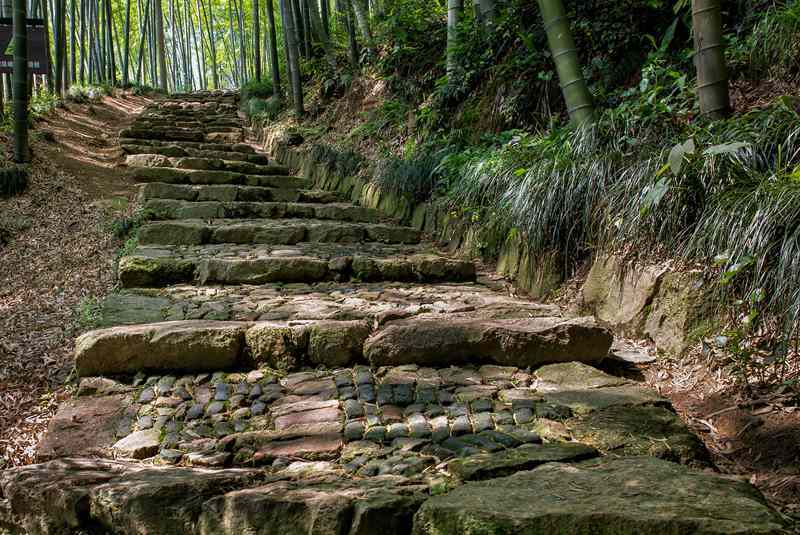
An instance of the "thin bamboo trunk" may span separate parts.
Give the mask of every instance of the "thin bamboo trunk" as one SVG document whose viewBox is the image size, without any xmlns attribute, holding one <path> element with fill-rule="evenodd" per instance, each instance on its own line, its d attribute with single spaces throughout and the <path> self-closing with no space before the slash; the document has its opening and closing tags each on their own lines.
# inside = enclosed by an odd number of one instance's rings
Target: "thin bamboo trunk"
<svg viewBox="0 0 800 535">
<path fill-rule="evenodd" d="M 28 87 L 27 42 L 26 7 L 25 0 L 13 0 L 13 38 L 14 42 L 13 65 L 13 79 L 14 143 L 14 160 L 18 163 L 25 163 L 28 159 Z"/>
<path fill-rule="evenodd" d="M 697 88 L 701 113 L 715 119 L 722 118 L 730 114 L 731 109 L 729 91 L 729 79 L 725 56 L 725 46 L 722 28 L 722 18 L 719 0 L 692 0 L 692 11 L 695 53 L 694 59 L 697 75 Z"/>
<path fill-rule="evenodd" d="M 261 71 L 262 67 L 261 56 L 261 44 L 260 19 L 259 4 L 258 0 L 252 0 L 253 16 L 253 50 L 254 72 L 255 78 L 259 83 L 261 80 Z"/>
<path fill-rule="evenodd" d="M 330 38 L 330 13 L 329 15 L 330 9 L 329 0 L 320 0 L 322 25 L 326 35 Z"/>
<path fill-rule="evenodd" d="M 124 87 L 127 87 L 129 83 L 129 71 L 130 49 L 130 13 L 131 9 L 130 0 L 126 0 L 125 4 L 126 8 L 124 30 L 124 45 L 122 75 L 122 82 Z"/>
<path fill-rule="evenodd" d="M 116 66 L 114 42 L 113 23 L 111 0 L 105 0 L 106 24 L 108 40 L 108 56 L 109 60 L 108 69 L 108 78 L 111 85 L 116 85 Z"/>
<path fill-rule="evenodd" d="M 180 86 L 179 74 L 177 66 L 178 64 L 178 46 L 176 36 L 176 26 L 174 4 L 174 0 L 169 0 L 168 8 L 170 24 L 170 36 L 172 53 L 171 62 L 172 69 L 171 70 L 173 91 L 178 91 Z"/>
<path fill-rule="evenodd" d="M 305 43 L 304 22 L 302 19 L 301 8 L 299 0 L 290 0 L 290 11 L 289 15 L 292 17 L 293 29 L 297 43 L 299 53 L 304 57 L 308 57 L 309 53 L 305 48 Z M 286 24 L 284 24 L 284 28 L 287 28 Z"/>
<path fill-rule="evenodd" d="M 375 48 L 366 7 L 362 0 L 350 0 L 355 16 L 359 28 L 366 47 L 371 56 L 375 54 Z"/>
<path fill-rule="evenodd" d="M 86 84 L 85 71 L 87 66 L 86 51 L 86 46 L 85 42 L 86 38 L 86 4 L 87 0 L 81 0 L 80 9 L 80 21 L 81 19 L 79 42 L 80 40 L 80 54 L 81 58 L 79 75 L 81 84 Z"/>
<path fill-rule="evenodd" d="M 315 33 L 319 39 L 328 64 L 332 71 L 336 71 L 337 66 L 334 48 L 327 32 L 324 28 L 319 12 L 316 8 L 315 1 L 308 5 L 308 13 L 310 21 Z"/>
<path fill-rule="evenodd" d="M 70 0 L 70 60 L 70 79 L 72 83 L 77 83 L 77 11 L 76 0 Z"/>
<path fill-rule="evenodd" d="M 294 22 L 293 17 L 289 10 L 288 4 L 289 0 L 279 0 L 284 30 L 287 42 L 287 53 L 289 58 L 288 67 L 290 74 L 294 111 L 298 118 L 302 117 L 304 113 L 303 98 L 299 66 L 299 51 L 293 26 Z"/>
<path fill-rule="evenodd" d="M 459 34 L 458 26 L 463 15 L 463 0 L 448 0 L 447 34 L 446 69 L 449 84 L 453 84 L 461 80 L 458 56 Z"/>
<path fill-rule="evenodd" d="M 162 91 L 167 92 L 167 86 L 166 57 L 163 18 L 163 11 L 161 3 L 161 0 L 154 0 L 155 4 L 155 11 L 154 9 L 156 33 L 158 56 L 158 70 L 160 71 L 159 84 Z"/>
<path fill-rule="evenodd" d="M 538 0 L 548 39 L 550 50 L 556 66 L 562 91 L 571 121 L 576 125 L 594 122 L 594 109 L 592 97 L 584 78 L 568 20 L 561 0 Z"/>
<path fill-rule="evenodd" d="M 271 70 L 273 85 L 273 95 L 280 98 L 282 93 L 281 89 L 280 68 L 278 54 L 276 31 L 274 12 L 273 0 L 265 0 L 269 27 L 269 49 L 271 64 Z"/>
<path fill-rule="evenodd" d="M 207 27 L 207 32 L 209 39 L 212 68 L 212 76 L 215 90 L 220 88 L 219 77 L 214 29 L 213 11 L 209 5 L 208 13 L 206 13 L 205 4 L 203 0 L 198 0 L 201 6 Z"/>
<path fill-rule="evenodd" d="M 137 84 L 142 85 L 142 76 L 144 53 L 146 38 L 149 32 L 150 3 L 148 1 L 144 7 L 144 12 L 142 26 L 140 32 L 140 39 L 138 56 L 137 61 L 137 65 L 136 78 Z"/>
</svg>

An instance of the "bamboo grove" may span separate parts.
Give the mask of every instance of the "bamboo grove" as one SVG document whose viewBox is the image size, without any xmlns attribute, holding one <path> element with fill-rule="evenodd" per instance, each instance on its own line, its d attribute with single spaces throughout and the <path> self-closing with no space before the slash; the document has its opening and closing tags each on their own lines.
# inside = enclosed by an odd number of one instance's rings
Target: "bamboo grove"
<svg viewBox="0 0 800 535">
<path fill-rule="evenodd" d="M 29 0 L 28 16 L 44 19 L 51 57 L 51 74 L 35 77 L 34 83 L 62 97 L 71 85 L 147 86 L 169 92 L 241 87 L 251 80 L 269 79 L 276 96 L 282 96 L 284 84 L 295 113 L 303 114 L 302 60 L 316 56 L 334 73 L 337 69 L 337 50 L 346 50 L 346 68 L 358 68 L 378 55 L 378 41 L 374 33 L 375 22 L 396 6 L 391 0 Z M 593 121 L 594 113 L 562 0 L 537 0 L 571 120 L 577 124 Z M 725 114 L 728 108 L 726 72 L 720 42 L 719 0 L 694 0 L 701 105 L 711 114 Z M 460 24 L 464 23 L 465 0 L 432 0 L 430 11 L 433 18 L 446 7 L 447 47 L 442 54 L 449 80 L 459 76 L 457 52 Z M 472 21 L 491 32 L 502 5 L 502 0 L 474 0 Z M 4 93 L 10 94 L 10 78 L 5 76 Z M 2 16 L 10 15 L 10 6 L 4 4 Z"/>
</svg>

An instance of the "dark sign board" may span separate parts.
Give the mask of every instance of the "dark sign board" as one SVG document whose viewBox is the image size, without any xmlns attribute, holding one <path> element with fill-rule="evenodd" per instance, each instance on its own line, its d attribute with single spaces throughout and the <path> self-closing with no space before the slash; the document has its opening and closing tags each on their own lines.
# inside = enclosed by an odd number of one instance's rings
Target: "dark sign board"
<svg viewBox="0 0 800 535">
<path fill-rule="evenodd" d="M 43 19 L 27 19 L 27 36 L 28 68 L 29 74 L 47 74 L 49 70 L 48 44 L 45 38 L 45 28 Z M 0 18 L 0 73 L 13 73 L 13 27 L 11 18 Z"/>
</svg>

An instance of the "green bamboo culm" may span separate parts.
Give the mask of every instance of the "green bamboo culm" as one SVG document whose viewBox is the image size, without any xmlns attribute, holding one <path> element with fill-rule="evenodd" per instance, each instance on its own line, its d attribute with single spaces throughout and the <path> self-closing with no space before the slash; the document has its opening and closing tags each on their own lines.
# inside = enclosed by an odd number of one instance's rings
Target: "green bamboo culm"
<svg viewBox="0 0 800 535">
<path fill-rule="evenodd" d="M 538 0 L 539 7 L 542 15 L 550 49 L 556 68 L 559 77 L 560 85 L 568 110 L 571 121 L 576 125 L 590 124 L 594 122 L 595 117 L 592 97 L 584 78 L 573 38 L 562 0 Z"/>
<path fill-rule="evenodd" d="M 27 17 L 26 0 L 13 0 L 13 40 L 14 44 L 13 63 L 13 102 L 14 124 L 14 158 L 16 163 L 21 164 L 27 162 L 28 158 L 28 93 L 27 32 L 26 21 Z"/>
<path fill-rule="evenodd" d="M 722 27 L 722 18 L 719 0 L 692 0 L 692 15 L 695 50 L 695 64 L 697 75 L 697 88 L 701 113 L 714 119 L 725 117 L 731 112 L 728 81 L 729 80 L 727 67 L 725 59 L 725 48 Z"/>
<path fill-rule="evenodd" d="M 459 77 L 458 38 L 458 28 L 463 12 L 463 0 L 448 0 L 446 65 L 448 81 L 451 84 L 455 83 Z"/>
</svg>

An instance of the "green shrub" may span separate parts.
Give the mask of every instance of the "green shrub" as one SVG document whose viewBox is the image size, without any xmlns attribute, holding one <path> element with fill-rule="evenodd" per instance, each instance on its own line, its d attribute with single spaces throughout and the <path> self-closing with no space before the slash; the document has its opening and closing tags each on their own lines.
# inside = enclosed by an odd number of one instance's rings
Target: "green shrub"
<svg viewBox="0 0 800 535">
<path fill-rule="evenodd" d="M 273 96 L 273 86 L 271 81 L 265 79 L 260 81 L 251 80 L 241 87 L 241 101 L 244 103 L 252 99 L 268 99 Z"/>
</svg>

